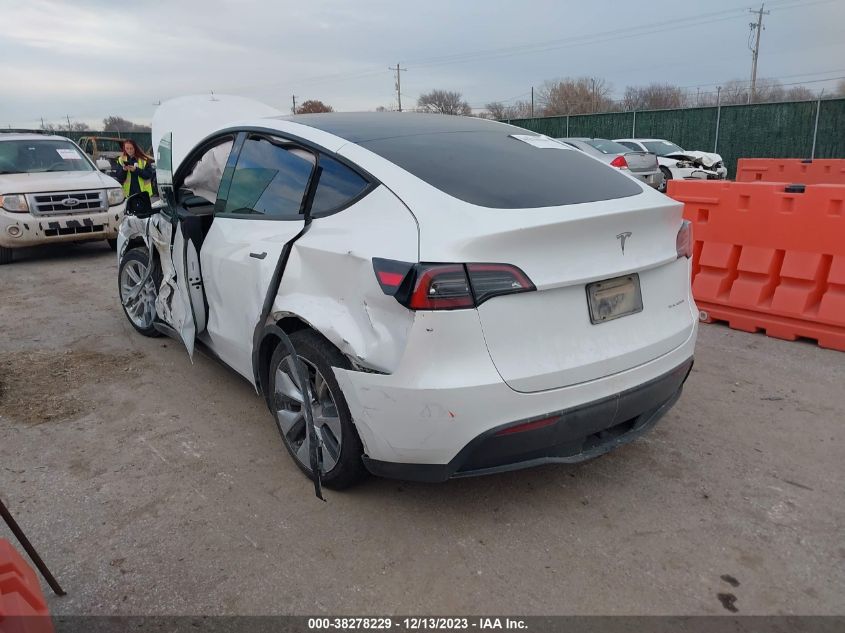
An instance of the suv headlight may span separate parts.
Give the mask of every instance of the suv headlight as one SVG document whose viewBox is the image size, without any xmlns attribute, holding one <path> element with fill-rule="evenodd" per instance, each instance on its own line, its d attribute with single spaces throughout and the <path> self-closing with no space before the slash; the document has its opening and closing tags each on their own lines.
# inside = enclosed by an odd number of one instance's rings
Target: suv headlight
<svg viewBox="0 0 845 633">
<path fill-rule="evenodd" d="M 25 213 L 28 212 L 28 205 L 25 196 L 20 194 L 12 194 L 8 195 L 0 195 L 0 207 L 8 211 L 13 212 Z"/>
<path fill-rule="evenodd" d="M 107 190 L 107 194 L 109 206 L 118 205 L 124 201 L 124 196 L 122 188 L 113 188 Z"/>
</svg>

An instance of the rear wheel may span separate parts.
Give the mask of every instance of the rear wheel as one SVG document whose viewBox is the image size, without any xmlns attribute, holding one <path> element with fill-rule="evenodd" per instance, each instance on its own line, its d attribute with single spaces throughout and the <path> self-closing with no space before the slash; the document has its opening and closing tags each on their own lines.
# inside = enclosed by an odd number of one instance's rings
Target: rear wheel
<svg viewBox="0 0 845 633">
<path fill-rule="evenodd" d="M 127 251 L 121 259 L 118 275 L 119 292 L 122 306 L 126 316 L 134 328 L 143 335 L 150 337 L 157 337 L 162 335 L 153 327 L 156 313 L 155 303 L 157 295 L 157 289 L 160 282 L 160 274 L 155 271 L 153 275 L 145 281 L 150 264 L 148 250 L 141 248 L 134 248 Z"/>
<path fill-rule="evenodd" d="M 13 249 L 8 248 L 0 246 L 0 265 L 11 264 L 12 260 Z"/>
<path fill-rule="evenodd" d="M 672 179 L 672 175 L 670 170 L 667 167 L 661 166 L 659 168 L 663 174 L 664 178 L 663 184 L 658 188 L 659 191 L 665 193 L 668 188 L 668 182 Z"/>
<path fill-rule="evenodd" d="M 300 331 L 291 335 L 290 339 L 305 367 L 308 378 L 310 400 L 306 402 L 292 359 L 284 345 L 277 346 L 270 363 L 268 381 L 273 414 L 285 446 L 297 465 L 307 476 L 312 477 L 310 462 L 310 443 L 305 420 L 304 407 L 310 408 L 317 429 L 323 439 L 323 464 L 320 478 L 326 487 L 336 489 L 349 487 L 361 479 L 366 472 L 362 461 L 363 448 L 343 394 L 334 376 L 332 367 L 350 368 L 348 360 L 326 340 L 313 331 Z"/>
</svg>

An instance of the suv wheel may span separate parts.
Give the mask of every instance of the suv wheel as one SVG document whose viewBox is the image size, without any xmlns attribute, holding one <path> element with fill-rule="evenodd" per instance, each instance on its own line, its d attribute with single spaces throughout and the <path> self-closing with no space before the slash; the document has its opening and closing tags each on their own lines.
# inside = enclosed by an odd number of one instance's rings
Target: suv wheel
<svg viewBox="0 0 845 633">
<path fill-rule="evenodd" d="M 291 335 L 290 339 L 308 374 L 310 401 L 306 403 L 290 356 L 285 345 L 278 345 L 271 359 L 268 382 L 272 412 L 286 448 L 299 468 L 311 479 L 310 448 L 303 407 L 310 407 L 316 426 L 323 439 L 323 463 L 321 479 L 326 488 L 341 489 L 351 486 L 364 476 L 365 470 L 362 460 L 363 448 L 343 394 L 334 376 L 332 367 L 350 368 L 348 360 L 326 340 L 313 331 L 300 331 Z"/>
</svg>

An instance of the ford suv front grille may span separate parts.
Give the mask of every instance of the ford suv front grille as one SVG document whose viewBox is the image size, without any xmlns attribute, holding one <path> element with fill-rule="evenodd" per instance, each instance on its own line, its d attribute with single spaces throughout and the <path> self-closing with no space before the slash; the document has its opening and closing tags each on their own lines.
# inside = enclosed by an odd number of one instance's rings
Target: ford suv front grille
<svg viewBox="0 0 845 633">
<path fill-rule="evenodd" d="M 90 190 L 84 191 L 55 192 L 30 194 L 27 196 L 31 213 L 36 216 L 70 215 L 74 214 L 100 212 L 108 210 L 108 204 L 105 190 Z"/>
</svg>

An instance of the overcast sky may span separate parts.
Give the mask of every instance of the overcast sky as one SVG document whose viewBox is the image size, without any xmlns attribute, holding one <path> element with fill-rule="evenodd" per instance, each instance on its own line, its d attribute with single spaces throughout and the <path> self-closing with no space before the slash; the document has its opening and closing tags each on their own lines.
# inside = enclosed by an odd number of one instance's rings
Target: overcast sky
<svg viewBox="0 0 845 633">
<path fill-rule="evenodd" d="M 113 114 L 148 123 L 157 101 L 181 95 L 213 92 L 246 95 L 287 110 L 292 100 L 319 99 L 342 111 L 396 107 L 394 77 L 387 65 L 402 63 L 403 106 L 413 105 L 420 94 L 434 88 L 461 91 L 472 107 L 481 108 L 488 102 L 529 99 L 530 89 L 549 79 L 585 75 L 602 77 L 612 83 L 617 98 L 627 85 L 663 82 L 709 90 L 729 79 L 749 79 L 751 56 L 748 47 L 750 4 L 741 0 L 542 1 L 466 0 L 299 0 L 295 1 L 149 0 L 134 2 L 83 0 L 0 0 L 0 126 L 27 127 L 72 118 L 98 128 L 103 117 Z M 772 0 L 766 4 L 758 76 L 778 78 L 786 84 L 801 82 L 815 91 L 833 88 L 845 74 L 845 0 Z"/>
</svg>

